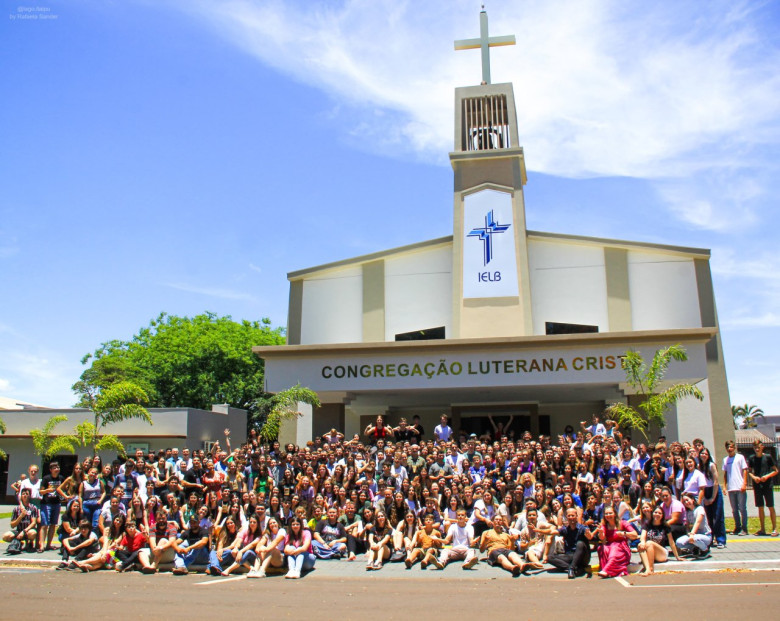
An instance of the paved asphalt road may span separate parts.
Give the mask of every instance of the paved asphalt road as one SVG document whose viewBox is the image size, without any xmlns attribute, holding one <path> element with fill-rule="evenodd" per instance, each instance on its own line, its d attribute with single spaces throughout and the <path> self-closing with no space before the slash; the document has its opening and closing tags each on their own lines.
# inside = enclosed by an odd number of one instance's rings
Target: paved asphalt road
<svg viewBox="0 0 780 621">
<path fill-rule="evenodd" d="M 481 571 L 469 579 L 432 572 L 423 580 L 376 574 L 341 579 L 314 573 L 302 580 L 290 581 L 280 576 L 251 581 L 242 578 L 222 580 L 199 575 L 176 577 L 166 573 L 152 578 L 135 573 L 117 575 L 112 572 L 78 573 L 6 568 L 0 570 L 0 594 L 3 603 L 0 618 L 85 618 L 202 619 L 214 615 L 233 618 L 373 620 L 421 618 L 458 619 L 633 619 L 656 619 L 691 615 L 698 619 L 774 619 L 780 605 L 780 573 L 767 571 L 728 573 L 689 573 L 614 580 L 584 579 L 569 581 L 562 575 L 551 575 L 543 579 L 522 577 L 514 579 L 493 571 Z"/>
</svg>

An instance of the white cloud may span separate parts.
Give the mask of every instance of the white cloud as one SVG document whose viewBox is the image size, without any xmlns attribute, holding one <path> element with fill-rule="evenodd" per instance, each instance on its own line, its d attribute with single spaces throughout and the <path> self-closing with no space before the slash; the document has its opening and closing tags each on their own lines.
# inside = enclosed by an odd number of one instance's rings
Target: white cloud
<svg viewBox="0 0 780 621">
<path fill-rule="evenodd" d="M 776 153 L 766 158 L 765 148 L 777 149 L 780 130 L 780 48 L 769 21 L 772 4 L 724 0 L 654 3 L 602 0 L 531 0 L 490 5 L 492 34 L 515 34 L 519 45 L 491 50 L 493 82 L 510 81 L 514 84 L 520 136 L 531 170 L 567 177 L 628 176 L 662 180 L 658 189 L 673 214 L 691 227 L 720 231 L 752 225 L 759 219 L 750 200 L 763 194 L 776 170 Z M 200 18 L 234 44 L 292 78 L 328 92 L 335 100 L 333 109 L 322 112 L 346 128 L 342 134 L 362 149 L 444 163 L 452 144 L 452 91 L 455 86 L 479 83 L 480 73 L 479 51 L 453 52 L 453 40 L 478 36 L 477 3 L 469 0 L 345 0 L 341 2 L 288 2 L 265 0 L 169 0 L 182 10 Z M 725 195 L 701 195 L 708 179 L 730 177 L 748 167 L 769 168 L 764 178 L 741 178 Z"/>
<path fill-rule="evenodd" d="M 258 273 L 262 273 L 262 268 L 258 266 L 257 266 L 250 262 L 249 264 L 249 268 L 254 271 Z"/>
<path fill-rule="evenodd" d="M 190 293 L 223 299 L 232 300 L 241 300 L 250 301 L 256 299 L 252 295 L 242 292 L 216 287 L 207 287 L 195 286 L 182 283 L 165 283 L 165 286 L 178 290 Z"/>
</svg>

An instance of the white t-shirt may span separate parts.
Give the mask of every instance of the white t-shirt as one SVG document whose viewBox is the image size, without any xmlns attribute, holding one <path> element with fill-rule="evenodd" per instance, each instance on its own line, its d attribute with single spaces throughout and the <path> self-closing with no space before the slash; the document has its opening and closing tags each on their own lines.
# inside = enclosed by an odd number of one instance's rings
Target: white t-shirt
<svg viewBox="0 0 780 621">
<path fill-rule="evenodd" d="M 452 428 L 447 425 L 440 425 L 435 426 L 434 434 L 439 441 L 445 442 L 449 441 L 451 436 L 453 432 Z"/>
<path fill-rule="evenodd" d="M 470 542 L 474 537 L 474 531 L 472 526 L 467 524 L 466 526 L 462 528 L 457 524 L 452 524 L 448 530 L 447 535 L 448 537 L 452 536 L 452 550 L 461 550 L 468 549 Z"/>
<path fill-rule="evenodd" d="M 734 457 L 728 456 L 724 458 L 722 469 L 726 474 L 727 480 L 727 491 L 740 491 L 745 483 L 745 471 L 747 468 L 746 460 L 742 454 L 736 453 Z"/>
<path fill-rule="evenodd" d="M 41 479 L 39 477 L 35 483 L 31 482 L 29 477 L 21 482 L 20 487 L 20 493 L 22 489 L 31 489 L 30 499 L 41 499 L 40 492 Z"/>
<path fill-rule="evenodd" d="M 698 470 L 694 470 L 686 476 L 684 470 L 679 474 L 676 481 L 676 486 L 684 493 L 698 494 L 700 489 L 707 486 L 707 482 L 703 473 Z"/>
<path fill-rule="evenodd" d="M 491 502 L 491 505 L 487 506 L 484 500 L 480 498 L 474 502 L 474 510 L 469 521 L 469 524 L 474 524 L 479 521 L 476 515 L 476 510 L 479 509 L 482 516 L 490 520 L 492 520 L 495 515 L 496 511 L 495 507 Z"/>
</svg>

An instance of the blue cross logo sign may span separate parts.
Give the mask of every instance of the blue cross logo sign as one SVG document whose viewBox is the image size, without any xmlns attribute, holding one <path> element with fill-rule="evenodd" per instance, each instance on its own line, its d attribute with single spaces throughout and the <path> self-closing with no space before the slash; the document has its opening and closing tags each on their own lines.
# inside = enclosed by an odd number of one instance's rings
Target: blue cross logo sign
<svg viewBox="0 0 780 621">
<path fill-rule="evenodd" d="M 506 232 L 511 225 L 501 225 L 495 221 L 493 210 L 490 210 L 485 217 L 485 226 L 481 228 L 474 228 L 468 233 L 467 237 L 478 237 L 483 243 L 483 258 L 485 266 L 489 264 L 493 257 L 492 235 Z"/>
</svg>

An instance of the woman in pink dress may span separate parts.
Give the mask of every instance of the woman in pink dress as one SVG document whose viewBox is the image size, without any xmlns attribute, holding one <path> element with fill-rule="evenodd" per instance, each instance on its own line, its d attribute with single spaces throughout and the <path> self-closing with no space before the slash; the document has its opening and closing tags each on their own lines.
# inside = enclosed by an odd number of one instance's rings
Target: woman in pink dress
<svg viewBox="0 0 780 621">
<path fill-rule="evenodd" d="M 622 576 L 628 574 L 628 567 L 631 557 L 631 552 L 628 541 L 637 539 L 637 533 L 627 522 L 617 519 L 614 507 L 609 506 L 604 509 L 603 521 L 599 531 L 601 543 L 598 547 L 598 556 L 600 564 L 598 575 L 602 578 Z"/>
</svg>

